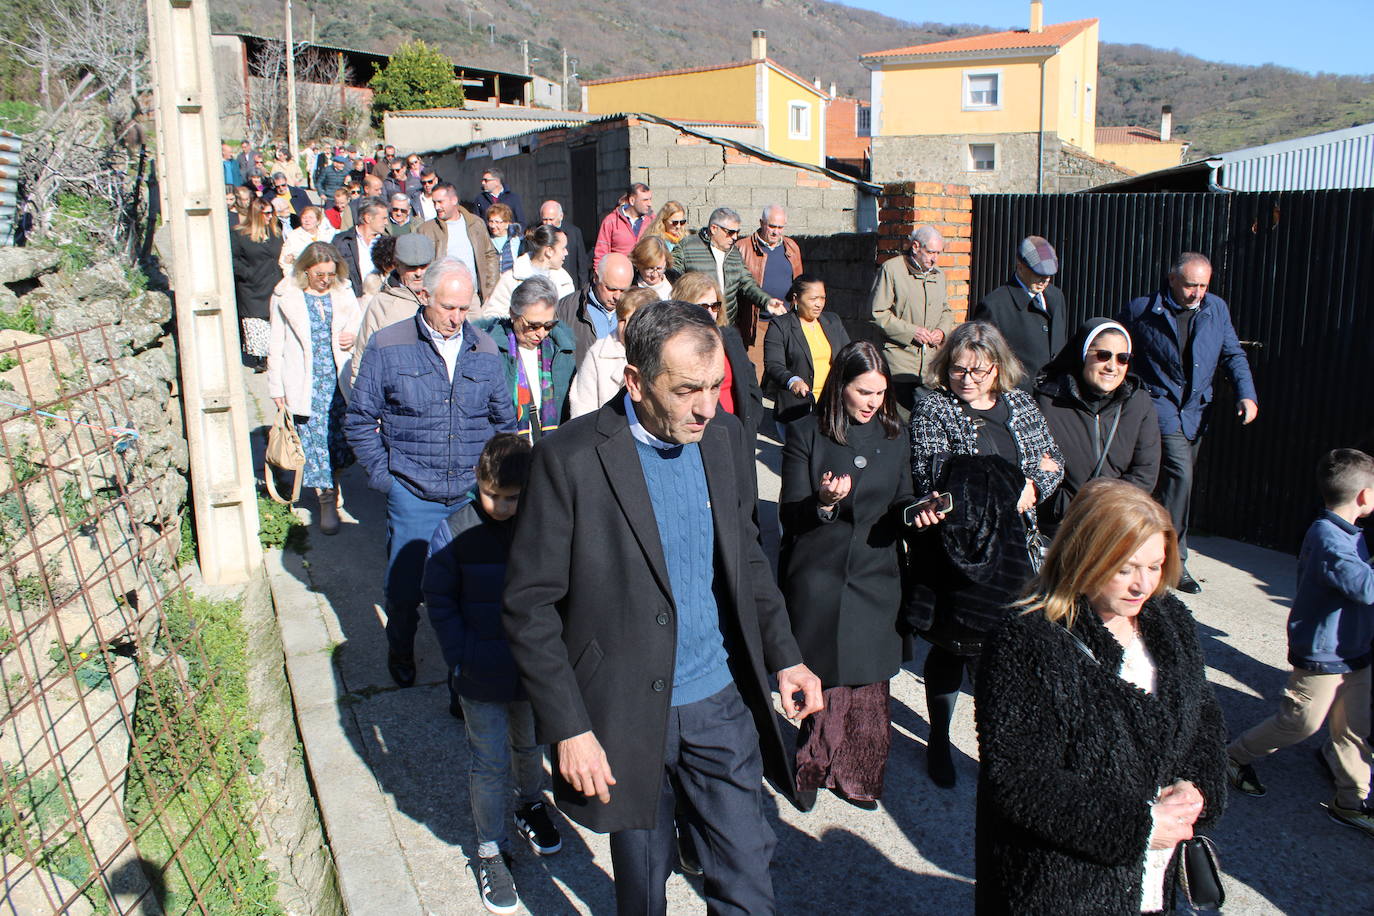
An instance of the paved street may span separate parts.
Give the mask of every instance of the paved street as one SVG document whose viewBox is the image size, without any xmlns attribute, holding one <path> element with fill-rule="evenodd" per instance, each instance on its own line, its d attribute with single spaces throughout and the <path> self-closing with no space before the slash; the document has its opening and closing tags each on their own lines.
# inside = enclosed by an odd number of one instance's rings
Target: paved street
<svg viewBox="0 0 1374 916">
<path fill-rule="evenodd" d="M 466 856 L 474 851 L 465 777 L 467 762 L 462 724 L 448 716 L 442 659 L 427 624 L 420 629 L 418 686 L 399 691 L 386 673 L 379 601 L 385 537 L 383 499 L 366 489 L 356 467 L 344 476 L 345 524 L 339 536 L 325 539 L 312 529 L 309 551 L 268 560 L 305 749 L 338 865 L 345 902 L 353 916 L 429 914 L 444 916 L 484 913 Z M 770 791 L 767 807 L 779 842 L 773 872 L 781 909 L 789 913 L 961 913 L 973 910 L 973 820 L 977 769 L 971 698 L 964 696 L 954 730 L 960 784 L 953 790 L 938 790 L 924 776 L 925 711 L 917 658 L 892 681 L 895 735 L 881 810 L 867 814 L 825 794 L 810 814 L 801 814 Z M 1215 836 L 1229 881 L 1227 913 L 1360 914 L 1371 912 L 1369 875 L 1374 842 L 1328 820 L 1319 805 L 1330 793 L 1313 755 L 1316 738 L 1257 766 L 1270 791 L 1263 800 L 1234 796 Z M 1212 680 L 1232 728 L 1243 728 L 1272 711 L 1285 677 L 1284 619 L 1294 587 L 1294 557 L 1223 540 L 1197 537 L 1190 567 L 1207 589 L 1187 602 L 1198 619 Z M 614 910 L 607 839 L 565 824 L 563 852 L 543 860 L 517 845 L 514 872 L 526 910 L 532 914 L 610 913 Z M 772 517 L 777 490 L 777 445 L 760 440 L 761 517 Z M 675 875 L 669 884 L 671 913 L 704 912 L 699 884 Z M 271 414 L 261 375 L 248 381 L 257 404 L 259 436 Z"/>
</svg>

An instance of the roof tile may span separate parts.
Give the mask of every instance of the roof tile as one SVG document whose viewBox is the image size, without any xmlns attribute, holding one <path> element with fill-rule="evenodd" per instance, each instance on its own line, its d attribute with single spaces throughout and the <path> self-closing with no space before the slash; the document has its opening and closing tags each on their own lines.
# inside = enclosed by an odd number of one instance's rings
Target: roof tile
<svg viewBox="0 0 1374 916">
<path fill-rule="evenodd" d="M 1020 49 L 1059 48 L 1097 22 L 1096 18 L 1046 25 L 1041 33 L 1032 33 L 1027 30 L 1015 30 L 977 35 L 864 54 L 860 59 L 878 59 L 890 57 L 906 57 L 941 54 L 975 53 L 981 51 L 996 51 Z"/>
</svg>

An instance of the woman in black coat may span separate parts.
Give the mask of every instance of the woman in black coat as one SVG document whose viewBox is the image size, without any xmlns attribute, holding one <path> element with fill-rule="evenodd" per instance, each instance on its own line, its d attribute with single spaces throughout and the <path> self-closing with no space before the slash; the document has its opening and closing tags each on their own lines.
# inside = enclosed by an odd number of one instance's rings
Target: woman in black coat
<svg viewBox="0 0 1374 916">
<path fill-rule="evenodd" d="M 755 369 L 737 329 L 727 323 L 721 290 L 713 277 L 701 271 L 689 271 L 681 276 L 672 287 L 670 298 L 700 305 L 710 313 L 720 332 L 725 351 L 727 376 L 722 391 L 720 404 L 723 409 L 739 418 L 751 436 L 756 433 L 762 414 L 762 394 Z"/>
<path fill-rule="evenodd" d="M 270 301 L 275 288 L 283 276 L 279 261 L 282 247 L 282 238 L 277 220 L 272 217 L 270 205 L 255 199 L 244 211 L 240 222 L 230 230 L 231 251 L 237 308 L 242 330 L 241 346 L 246 358 L 245 362 L 257 371 L 265 371 L 270 334 Z"/>
<path fill-rule="evenodd" d="M 803 273 L 795 278 L 786 299 L 792 310 L 771 320 L 764 340 L 764 368 L 765 386 L 771 390 L 775 401 L 774 418 L 780 423 L 790 423 L 810 413 L 816 403 L 816 393 L 822 390 L 832 357 L 850 340 L 838 316 L 825 312 L 826 294 L 824 282 L 814 274 Z"/>
<path fill-rule="evenodd" d="M 1064 479 L 1053 495 L 1039 506 L 1039 524 L 1043 532 L 1053 535 L 1073 498 L 1085 483 L 1098 477 L 1124 480 L 1152 493 L 1160 466 L 1161 446 L 1159 422 L 1149 394 L 1138 377 L 1128 371 L 1133 348 L 1127 329 L 1107 318 L 1093 318 L 1085 321 L 1040 377 L 1034 395 L 1065 458 Z"/>
<path fill-rule="evenodd" d="M 889 681 L 901 663 L 901 641 L 895 626 L 901 595 L 897 545 L 902 511 L 913 499 L 907 463 L 908 444 L 890 392 L 890 379 L 880 352 L 870 343 L 858 340 L 838 350 L 816 412 L 795 422 L 783 450 L 780 512 L 782 535 L 780 554 L 781 585 L 803 660 L 822 680 L 827 708 L 803 722 L 796 755 L 798 796 L 805 806 L 823 786 L 861 807 L 872 808 L 881 794 L 890 738 Z"/>
<path fill-rule="evenodd" d="M 1119 480 L 1088 482 L 1073 504 L 1020 613 L 988 638 L 979 668 L 975 708 L 981 766 L 978 790 L 976 850 L 976 910 L 979 914 L 1046 913 L 1110 916 L 1172 909 L 1176 845 L 1211 826 L 1226 803 L 1225 726 L 1205 669 L 1194 622 L 1186 607 L 1168 592 L 1180 573 L 1176 536 L 1167 513 L 1142 490 Z"/>
</svg>

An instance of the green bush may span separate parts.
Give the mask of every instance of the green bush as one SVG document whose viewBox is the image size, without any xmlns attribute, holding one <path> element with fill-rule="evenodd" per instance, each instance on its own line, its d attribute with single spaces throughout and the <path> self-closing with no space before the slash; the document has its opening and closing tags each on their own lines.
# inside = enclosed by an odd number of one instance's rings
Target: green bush
<svg viewBox="0 0 1374 916">
<path fill-rule="evenodd" d="M 266 549 L 276 548 L 291 549 L 303 553 L 307 548 L 307 527 L 294 514 L 289 506 L 285 506 L 264 497 L 258 496 L 259 518 L 260 522 L 259 537 L 262 547 Z"/>
<path fill-rule="evenodd" d="M 419 40 L 402 44 L 392 55 L 385 67 L 376 70 L 369 83 L 374 92 L 372 107 L 374 124 L 380 124 L 383 113 L 387 111 L 461 107 L 465 98 L 462 84 L 455 78 L 453 62 L 437 49 Z"/>
</svg>

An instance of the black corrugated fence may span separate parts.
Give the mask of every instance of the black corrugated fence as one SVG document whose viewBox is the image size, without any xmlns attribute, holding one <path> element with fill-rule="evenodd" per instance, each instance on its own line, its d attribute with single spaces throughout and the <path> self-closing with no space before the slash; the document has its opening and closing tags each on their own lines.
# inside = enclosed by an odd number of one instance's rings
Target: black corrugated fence
<svg viewBox="0 0 1374 916">
<path fill-rule="evenodd" d="M 1071 328 L 1090 316 L 1113 316 L 1132 298 L 1159 289 L 1170 261 L 1181 251 L 1198 250 L 1214 261 L 1211 291 L 1226 300 L 1254 371 L 1260 406 L 1258 421 L 1244 428 L 1229 409 L 1234 397 L 1224 375 L 1197 472 L 1192 524 L 1195 530 L 1294 552 L 1320 505 L 1313 482 L 1316 459 L 1330 448 L 1374 443 L 1374 390 L 1368 378 L 1374 357 L 1374 189 L 1307 192 L 1187 193 L 1063 195 L 973 195 L 971 303 L 1008 280 L 1016 244 L 1027 234 L 1042 234 L 1055 245 L 1062 267 L 1056 280 L 1066 297 Z"/>
</svg>

